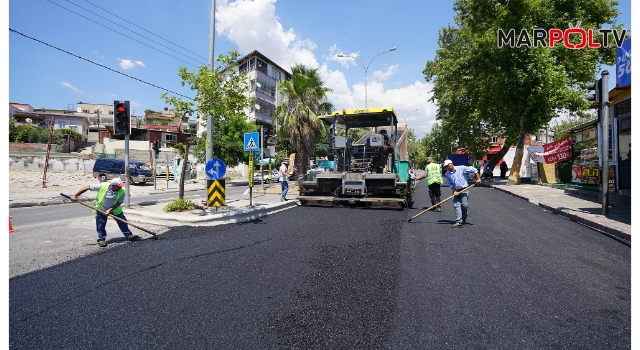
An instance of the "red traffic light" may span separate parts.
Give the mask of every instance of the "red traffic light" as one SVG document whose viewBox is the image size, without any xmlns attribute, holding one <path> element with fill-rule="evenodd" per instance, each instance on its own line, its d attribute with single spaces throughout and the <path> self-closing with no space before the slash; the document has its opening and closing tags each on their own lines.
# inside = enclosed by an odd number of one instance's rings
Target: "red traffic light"
<svg viewBox="0 0 640 350">
<path fill-rule="evenodd" d="M 120 104 L 118 104 L 116 108 L 117 108 L 118 112 L 122 113 L 126 111 L 126 107 L 124 105 Z"/>
</svg>

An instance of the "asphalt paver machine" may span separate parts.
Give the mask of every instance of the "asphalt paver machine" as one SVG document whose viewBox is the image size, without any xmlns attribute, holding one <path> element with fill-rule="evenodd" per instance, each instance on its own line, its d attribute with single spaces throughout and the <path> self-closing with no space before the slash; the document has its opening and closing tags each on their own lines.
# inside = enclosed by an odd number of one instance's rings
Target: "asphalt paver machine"
<svg viewBox="0 0 640 350">
<path fill-rule="evenodd" d="M 337 111 L 319 118 L 330 127 L 329 140 L 334 166 L 332 170 L 319 173 L 313 173 L 298 179 L 299 195 L 296 199 L 303 205 L 310 204 L 321 204 L 378 207 L 395 207 L 406 208 L 411 206 L 414 186 L 412 177 L 400 173 L 399 148 L 398 143 L 403 131 L 398 132 L 398 119 L 392 107 L 374 108 Z M 350 128 L 370 128 L 369 132 L 358 140 L 353 140 L 348 136 Z M 338 129 L 343 130 L 346 136 L 338 136 Z M 408 169 L 401 169 L 406 173 Z"/>
</svg>

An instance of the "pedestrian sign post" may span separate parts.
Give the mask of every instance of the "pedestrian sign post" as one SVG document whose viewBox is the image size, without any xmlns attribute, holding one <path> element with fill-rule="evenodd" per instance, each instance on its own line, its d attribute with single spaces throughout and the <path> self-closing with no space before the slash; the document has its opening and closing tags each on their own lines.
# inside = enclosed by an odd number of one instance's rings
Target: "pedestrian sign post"
<svg viewBox="0 0 640 350">
<path fill-rule="evenodd" d="M 205 169 L 207 175 L 209 179 L 216 180 L 222 179 L 226 172 L 226 166 L 224 162 L 219 159 L 215 158 L 207 162 Z"/>
<path fill-rule="evenodd" d="M 253 187 L 253 183 L 254 171 L 253 166 L 254 168 L 253 162 L 253 158 L 252 160 L 250 157 L 248 166 L 249 170 L 248 179 L 250 188 Z"/>
<path fill-rule="evenodd" d="M 257 132 L 253 132 L 251 133 L 245 133 L 244 136 L 244 151 L 250 151 L 248 152 L 258 151 L 260 147 L 260 142 L 259 133 Z"/>
<path fill-rule="evenodd" d="M 250 152 L 249 161 L 249 175 L 248 179 L 249 181 L 249 186 L 250 202 L 249 206 L 253 206 L 252 203 L 253 174 L 253 166 L 254 152 L 260 150 L 260 137 L 258 132 L 254 132 L 250 133 L 244 133 L 244 151 Z"/>
</svg>

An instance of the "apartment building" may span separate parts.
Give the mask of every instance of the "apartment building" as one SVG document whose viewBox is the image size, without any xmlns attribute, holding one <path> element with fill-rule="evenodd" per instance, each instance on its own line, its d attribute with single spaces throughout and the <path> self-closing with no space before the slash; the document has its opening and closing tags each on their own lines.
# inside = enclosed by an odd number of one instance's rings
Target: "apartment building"
<svg viewBox="0 0 640 350">
<path fill-rule="evenodd" d="M 276 107 L 282 99 L 281 93 L 278 92 L 277 87 L 278 82 L 282 80 L 291 80 L 291 74 L 287 71 L 258 51 L 255 50 L 238 60 L 238 66 L 233 69 L 239 73 L 246 73 L 249 81 L 249 97 L 255 97 L 255 103 L 246 112 L 249 120 L 253 121 L 258 125 L 263 125 L 270 130 L 273 126 L 273 120 Z"/>
</svg>

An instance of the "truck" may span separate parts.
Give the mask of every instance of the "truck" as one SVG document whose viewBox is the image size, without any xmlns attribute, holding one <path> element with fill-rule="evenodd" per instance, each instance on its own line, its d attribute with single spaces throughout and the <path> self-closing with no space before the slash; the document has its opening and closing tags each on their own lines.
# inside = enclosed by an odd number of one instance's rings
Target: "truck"
<svg viewBox="0 0 640 350">
<path fill-rule="evenodd" d="M 308 174 L 298 179 L 299 194 L 296 198 L 301 205 L 320 204 L 374 207 L 390 207 L 411 208 L 415 183 L 408 173 L 408 161 L 400 161 L 398 140 L 402 137 L 403 130 L 398 130 L 397 114 L 391 107 L 360 109 L 336 111 L 318 118 L 329 127 L 329 143 L 334 167 L 321 172 Z M 355 141 L 348 135 L 351 128 L 369 128 L 368 133 Z M 344 136 L 338 136 L 338 128 L 344 130 Z"/>
</svg>

